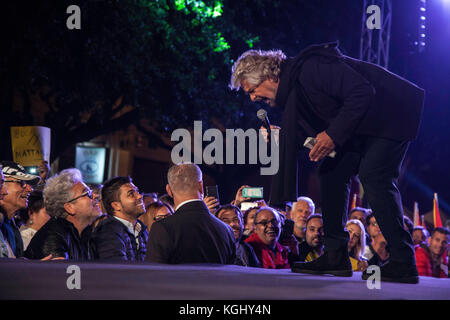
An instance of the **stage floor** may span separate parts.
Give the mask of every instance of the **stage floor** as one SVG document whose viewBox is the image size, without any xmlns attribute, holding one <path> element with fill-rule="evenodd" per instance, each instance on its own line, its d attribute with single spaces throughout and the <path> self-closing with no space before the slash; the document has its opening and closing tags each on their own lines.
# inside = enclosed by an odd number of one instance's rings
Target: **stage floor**
<svg viewBox="0 0 450 320">
<path fill-rule="evenodd" d="M 350 278 L 341 278 L 330 276 L 316 276 L 293 273 L 289 270 L 273 270 L 217 265 L 167 265 L 144 263 L 133 264 L 121 263 L 116 264 L 106 263 L 83 263 L 63 261 L 41 262 L 10 259 L 1 259 L 0 264 L 0 300 L 19 299 L 126 299 L 137 300 L 141 299 L 172 300 L 294 300 L 317 299 L 402 299 L 450 300 L 450 279 L 438 279 L 422 276 L 418 285 L 388 283 L 382 282 L 380 289 L 368 289 L 366 281 L 361 280 L 361 273 L 357 272 Z M 66 271 L 71 264 L 80 267 L 80 281 L 81 289 L 68 289 L 67 282 L 72 283 L 75 275 Z"/>
</svg>

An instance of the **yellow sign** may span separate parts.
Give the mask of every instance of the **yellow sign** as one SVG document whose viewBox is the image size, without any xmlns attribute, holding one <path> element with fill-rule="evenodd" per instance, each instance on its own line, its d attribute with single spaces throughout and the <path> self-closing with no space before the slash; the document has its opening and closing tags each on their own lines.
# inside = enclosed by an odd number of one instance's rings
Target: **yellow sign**
<svg viewBox="0 0 450 320">
<path fill-rule="evenodd" d="M 12 145 L 13 161 L 25 166 L 38 166 L 42 160 L 50 161 L 50 143 L 51 139 L 50 132 L 50 128 L 38 126 L 23 126 L 19 127 L 11 127 L 11 139 Z"/>
</svg>

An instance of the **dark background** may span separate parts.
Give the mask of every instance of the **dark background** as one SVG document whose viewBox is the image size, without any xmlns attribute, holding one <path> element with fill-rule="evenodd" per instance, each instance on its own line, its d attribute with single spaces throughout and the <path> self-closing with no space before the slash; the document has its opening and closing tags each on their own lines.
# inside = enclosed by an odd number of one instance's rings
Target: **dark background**
<svg viewBox="0 0 450 320">
<path fill-rule="evenodd" d="M 260 127 L 255 115 L 259 107 L 250 103 L 242 93 L 231 92 L 227 86 L 233 61 L 245 50 L 279 48 L 291 57 L 310 44 L 339 40 L 342 53 L 359 58 L 363 1 L 293 0 L 289 1 L 257 0 L 194 1 L 189 5 L 180 6 L 183 1 L 45 1 L 16 1 L 3 4 L 4 19 L 0 68 L 0 101 L 1 159 L 12 159 L 9 127 L 15 125 L 45 125 L 52 129 L 52 160 L 61 157 L 60 169 L 73 165 L 70 159 L 75 144 L 137 124 L 139 130 L 140 119 L 148 119 L 157 130 L 156 134 L 140 128 L 148 137 L 149 147 L 164 146 L 159 135 L 170 134 L 175 128 L 192 127 L 194 120 L 202 120 L 205 127 L 241 128 Z M 421 214 L 431 210 L 433 193 L 438 192 L 441 211 L 450 212 L 449 165 L 450 151 L 449 124 L 450 104 L 450 6 L 442 1 L 427 1 L 425 50 L 419 53 L 414 43 L 418 38 L 420 0 L 394 0 L 393 5 L 389 70 L 410 80 L 426 90 L 426 99 L 421 129 L 417 140 L 411 144 L 399 183 L 405 206 L 412 211 L 413 201 L 419 201 Z M 202 166 L 202 170 L 218 184 L 222 199 L 231 200 L 238 187 L 244 183 L 269 189 L 271 179 L 259 176 L 259 166 Z M 132 173 L 142 190 L 162 192 L 167 163 L 153 163 L 150 171 L 147 164 L 137 160 Z M 310 195 L 318 201 L 313 164 L 303 161 L 300 177 L 300 193 Z M 66 29 L 66 8 L 72 4 L 80 5 L 82 15 L 82 30 Z M 216 18 L 194 8 L 195 3 L 213 8 L 221 2 L 223 12 Z M 268 111 L 273 124 L 279 124 L 281 114 L 276 109 Z M 128 112 L 117 113 L 128 105 L 134 107 Z"/>
</svg>

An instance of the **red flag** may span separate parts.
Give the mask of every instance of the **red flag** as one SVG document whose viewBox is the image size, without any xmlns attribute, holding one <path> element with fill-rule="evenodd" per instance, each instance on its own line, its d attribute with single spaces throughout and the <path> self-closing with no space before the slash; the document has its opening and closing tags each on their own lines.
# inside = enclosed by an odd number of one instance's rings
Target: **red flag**
<svg viewBox="0 0 450 320">
<path fill-rule="evenodd" d="M 434 193 L 433 208 L 433 216 L 434 228 L 438 227 L 442 227 L 441 217 L 440 217 L 438 201 L 437 193 Z"/>
<path fill-rule="evenodd" d="M 413 216 L 414 222 L 414 227 L 419 226 L 421 226 L 420 215 L 419 211 L 418 202 L 414 202 L 414 212 Z"/>
<path fill-rule="evenodd" d="M 353 196 L 353 199 L 351 204 L 350 211 L 356 207 L 357 207 L 357 196 L 356 192 Z"/>
</svg>

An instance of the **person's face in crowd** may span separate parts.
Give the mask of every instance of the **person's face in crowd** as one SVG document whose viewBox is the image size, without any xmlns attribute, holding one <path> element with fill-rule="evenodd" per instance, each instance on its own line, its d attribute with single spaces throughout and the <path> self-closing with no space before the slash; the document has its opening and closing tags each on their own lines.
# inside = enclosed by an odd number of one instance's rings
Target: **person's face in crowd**
<svg viewBox="0 0 450 320">
<path fill-rule="evenodd" d="M 237 241 L 241 238 L 243 231 L 244 228 L 243 223 L 243 219 L 237 214 L 235 210 L 231 209 L 227 210 L 222 210 L 219 214 L 218 218 L 232 228 L 235 238 Z"/>
<path fill-rule="evenodd" d="M 412 234 L 412 237 L 414 245 L 415 245 L 422 243 L 427 241 L 426 237 L 422 230 L 414 230 Z"/>
<path fill-rule="evenodd" d="M 145 206 L 143 200 L 142 194 L 140 194 L 138 188 L 132 183 L 127 183 L 120 187 L 120 202 L 122 209 L 123 214 L 131 218 L 136 219 L 145 212 Z"/>
<path fill-rule="evenodd" d="M 150 196 L 144 196 L 143 198 L 144 206 L 147 207 L 148 205 L 157 201 L 157 198 Z"/>
<path fill-rule="evenodd" d="M 158 221 L 166 218 L 172 214 L 167 207 L 163 206 L 157 210 L 155 214 L 154 221 Z"/>
<path fill-rule="evenodd" d="M 447 248 L 449 241 L 449 236 L 439 232 L 435 232 L 431 238 L 430 240 L 430 244 L 429 248 L 431 253 L 438 256 L 442 255 L 442 254 Z"/>
<path fill-rule="evenodd" d="M 376 217 L 372 217 L 368 223 L 367 230 L 371 238 L 373 238 L 377 236 L 381 231 L 377 222 L 375 218 Z"/>
<path fill-rule="evenodd" d="M 287 219 L 291 219 L 291 214 L 292 206 L 288 205 L 285 206 L 286 217 Z"/>
<path fill-rule="evenodd" d="M 69 207 L 68 212 L 75 216 L 76 219 L 80 221 L 85 221 L 89 223 L 93 221 L 102 214 L 100 206 L 98 200 L 99 199 L 98 194 L 94 193 L 87 185 L 82 182 L 78 182 L 72 189 L 73 195 L 74 195 L 72 199 L 68 201 Z"/>
<path fill-rule="evenodd" d="M 6 187 L 4 183 L 4 176 L 2 171 L 0 169 L 0 201 L 3 200 L 6 195 L 8 195 L 8 192 Z"/>
<path fill-rule="evenodd" d="M 4 185 L 6 189 L 6 194 L 1 202 L 1 204 L 8 214 L 8 218 L 11 219 L 14 215 L 17 210 L 27 208 L 28 204 L 28 198 L 30 194 L 33 190 L 31 186 L 24 181 L 20 180 L 10 177 L 5 177 Z"/>
<path fill-rule="evenodd" d="M 294 222 L 297 228 L 301 229 L 306 227 L 306 222 L 311 213 L 309 205 L 306 201 L 301 200 L 296 203 L 295 210 L 291 210 L 291 218 Z"/>
<path fill-rule="evenodd" d="M 264 102 L 272 107 L 276 107 L 275 99 L 278 88 L 279 81 L 276 82 L 270 79 L 264 81 L 257 86 L 251 85 L 245 80 L 242 81 L 241 86 L 244 92 L 249 95 L 252 102 Z"/>
<path fill-rule="evenodd" d="M 349 250 L 352 249 L 360 243 L 361 232 L 362 232 L 359 226 L 354 224 L 349 224 L 346 228 L 349 233 L 349 239 L 348 248 Z"/>
<path fill-rule="evenodd" d="M 253 231 L 254 229 L 254 221 L 255 215 L 258 209 L 259 208 L 254 208 L 252 209 L 251 209 L 247 216 L 247 222 L 245 228 L 245 230 L 249 230 Z"/>
<path fill-rule="evenodd" d="M 29 219 L 32 221 L 32 224 L 29 226 L 33 229 L 37 231 L 38 230 L 45 224 L 47 223 L 50 218 L 45 208 L 41 208 L 38 212 L 34 212 L 30 213 Z"/>
<path fill-rule="evenodd" d="M 313 249 L 318 248 L 322 246 L 324 238 L 323 223 L 321 218 L 312 218 L 308 223 L 306 227 L 306 241 L 310 247 L 315 248 Z"/>
<path fill-rule="evenodd" d="M 270 247 L 274 247 L 279 238 L 281 230 L 281 226 L 280 221 L 278 215 L 270 210 L 262 210 L 258 215 L 256 220 L 255 218 L 255 232 L 262 241 L 265 244 Z"/>
<path fill-rule="evenodd" d="M 353 220 L 354 219 L 358 220 L 362 222 L 365 227 L 366 223 L 365 213 L 361 211 L 353 211 L 351 215 L 349 219 L 349 220 Z"/>
</svg>

